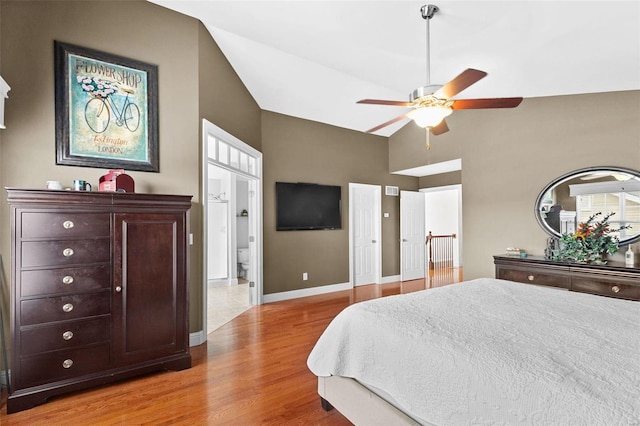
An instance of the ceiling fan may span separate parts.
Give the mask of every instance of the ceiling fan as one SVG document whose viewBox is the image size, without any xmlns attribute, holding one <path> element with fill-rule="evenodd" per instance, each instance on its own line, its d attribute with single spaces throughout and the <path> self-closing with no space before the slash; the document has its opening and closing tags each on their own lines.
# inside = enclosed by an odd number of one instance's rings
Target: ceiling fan
<svg viewBox="0 0 640 426">
<path fill-rule="evenodd" d="M 430 85 L 429 28 L 429 21 L 440 9 L 434 5 L 425 5 L 421 7 L 421 14 L 426 23 L 426 37 L 427 41 L 426 68 L 427 85 L 414 90 L 410 95 L 410 101 L 401 101 L 370 99 L 362 99 L 356 103 L 408 107 L 414 108 L 409 112 L 401 115 L 366 131 L 369 134 L 406 118 L 413 119 L 417 125 L 427 129 L 427 139 L 430 132 L 437 136 L 449 131 L 445 118 L 451 114 L 453 110 L 496 108 L 510 108 L 517 107 L 522 101 L 523 97 L 501 98 L 471 99 L 452 100 L 451 98 L 486 76 L 486 72 L 470 68 L 464 71 L 452 80 L 443 85 Z"/>
</svg>

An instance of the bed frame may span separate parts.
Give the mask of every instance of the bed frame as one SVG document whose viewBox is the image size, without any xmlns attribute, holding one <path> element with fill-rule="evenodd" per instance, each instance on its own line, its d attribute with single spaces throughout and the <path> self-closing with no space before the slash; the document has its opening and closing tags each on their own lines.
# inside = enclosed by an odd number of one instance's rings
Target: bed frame
<svg viewBox="0 0 640 426">
<path fill-rule="evenodd" d="M 382 426 L 395 425 L 400 426 L 421 424 L 404 413 L 387 401 L 354 379 L 336 376 L 318 377 L 318 392 L 321 398 L 322 407 L 327 411 L 335 408 L 350 421 L 356 425 L 378 425 Z"/>
</svg>

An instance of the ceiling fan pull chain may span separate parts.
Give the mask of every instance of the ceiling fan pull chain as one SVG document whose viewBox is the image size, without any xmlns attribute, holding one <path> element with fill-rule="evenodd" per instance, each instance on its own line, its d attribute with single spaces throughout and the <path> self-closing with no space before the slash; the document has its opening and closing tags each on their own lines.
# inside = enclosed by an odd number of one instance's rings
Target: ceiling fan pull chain
<svg viewBox="0 0 640 426">
<path fill-rule="evenodd" d="M 430 150 L 430 138 L 429 136 L 430 132 L 430 128 L 426 127 L 428 128 L 425 128 L 426 134 L 426 149 L 429 150 Z"/>
</svg>

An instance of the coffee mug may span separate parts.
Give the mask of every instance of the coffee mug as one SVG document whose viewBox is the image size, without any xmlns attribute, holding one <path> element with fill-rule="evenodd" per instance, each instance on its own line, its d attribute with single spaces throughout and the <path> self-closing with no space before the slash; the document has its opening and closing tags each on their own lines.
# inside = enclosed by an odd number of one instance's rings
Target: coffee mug
<svg viewBox="0 0 640 426">
<path fill-rule="evenodd" d="M 46 184 L 47 189 L 56 190 L 63 190 L 61 182 L 57 181 L 47 181 Z"/>
<path fill-rule="evenodd" d="M 73 181 L 73 186 L 74 190 L 79 191 L 89 191 L 93 190 L 91 184 L 84 180 L 77 179 Z"/>
</svg>

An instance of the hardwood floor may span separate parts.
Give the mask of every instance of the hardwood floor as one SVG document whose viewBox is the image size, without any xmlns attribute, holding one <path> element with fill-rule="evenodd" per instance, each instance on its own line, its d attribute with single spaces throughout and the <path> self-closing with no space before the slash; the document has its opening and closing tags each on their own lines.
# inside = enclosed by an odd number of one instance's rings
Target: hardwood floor
<svg viewBox="0 0 640 426">
<path fill-rule="evenodd" d="M 460 281 L 462 272 L 457 270 L 444 277 L 434 274 L 423 280 L 364 286 L 349 290 L 253 307 L 209 335 L 207 343 L 191 349 L 193 368 L 178 372 L 160 372 L 55 398 L 44 404 L 25 411 L 6 415 L 6 395 L 0 414 L 0 425 L 181 425 L 185 424 L 234 425 L 349 425 L 348 420 L 335 410 L 326 413 L 320 406 L 316 378 L 307 368 L 306 359 L 316 341 L 327 325 L 343 308 L 358 301 L 421 290 Z"/>
</svg>

